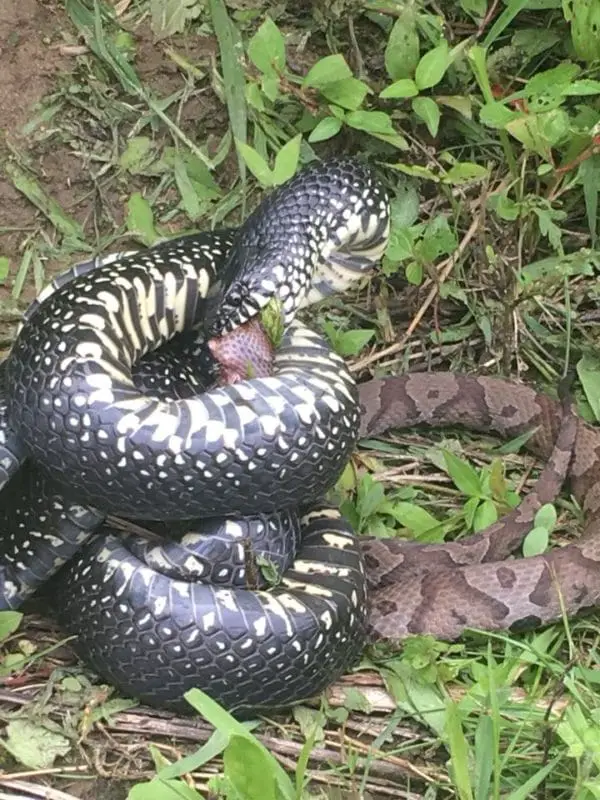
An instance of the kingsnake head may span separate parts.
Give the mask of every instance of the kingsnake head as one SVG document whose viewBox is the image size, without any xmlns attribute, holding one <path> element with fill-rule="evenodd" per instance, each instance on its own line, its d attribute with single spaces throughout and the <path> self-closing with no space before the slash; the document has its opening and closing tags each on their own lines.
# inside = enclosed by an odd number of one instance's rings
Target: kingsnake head
<svg viewBox="0 0 600 800">
<path fill-rule="evenodd" d="M 227 259 L 209 293 L 205 317 L 205 328 L 208 336 L 221 336 L 254 319 L 273 297 L 279 301 L 285 327 L 291 322 L 299 309 L 330 294 L 343 292 L 371 271 L 381 258 L 389 239 L 390 219 L 389 201 L 385 190 L 365 165 L 353 159 L 335 159 L 325 164 L 311 164 L 270 194 L 247 219 L 238 231 Z"/>
<path fill-rule="evenodd" d="M 289 324 L 304 300 L 309 289 L 312 272 L 311 258 L 301 269 L 285 263 L 279 248 L 262 248 L 235 244 L 220 276 L 208 297 L 206 318 L 210 335 L 216 336 L 232 331 L 258 316 L 263 308 L 274 298 L 279 301 L 285 327 Z"/>
</svg>

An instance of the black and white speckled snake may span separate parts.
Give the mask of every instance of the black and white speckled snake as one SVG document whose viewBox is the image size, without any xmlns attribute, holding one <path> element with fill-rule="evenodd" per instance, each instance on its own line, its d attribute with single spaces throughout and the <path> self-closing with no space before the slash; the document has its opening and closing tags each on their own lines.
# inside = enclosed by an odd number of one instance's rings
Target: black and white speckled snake
<svg viewBox="0 0 600 800">
<path fill-rule="evenodd" d="M 5 530 L 0 552 L 0 597 L 5 608 L 16 607 L 63 564 L 54 588 L 59 622 L 77 637 L 76 648 L 94 669 L 124 692 L 152 704 L 183 709 L 182 692 L 196 685 L 239 714 L 286 705 L 317 693 L 354 661 L 364 644 L 366 591 L 363 561 L 355 537 L 337 511 L 317 503 L 338 478 L 359 435 L 357 389 L 342 359 L 321 338 L 294 320 L 297 310 L 331 293 L 343 291 L 380 260 L 389 234 L 388 196 L 366 165 L 350 159 L 309 166 L 266 198 L 240 229 L 180 238 L 141 252 L 82 264 L 54 281 L 28 309 L 10 354 L 2 366 L 0 464 L 0 522 Z M 206 337 L 229 332 L 257 315 L 273 296 L 281 301 L 286 328 L 272 376 L 206 389 Z M 108 514 L 138 521 L 172 538 L 159 542 L 120 532 L 104 524 Z M 261 575 L 261 558 L 276 564 L 278 584 L 270 588 Z"/>
</svg>

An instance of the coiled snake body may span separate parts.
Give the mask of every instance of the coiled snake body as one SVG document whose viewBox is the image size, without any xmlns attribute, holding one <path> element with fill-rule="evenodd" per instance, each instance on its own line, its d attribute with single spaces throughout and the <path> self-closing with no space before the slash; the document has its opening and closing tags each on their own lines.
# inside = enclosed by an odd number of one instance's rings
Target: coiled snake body
<svg viewBox="0 0 600 800">
<path fill-rule="evenodd" d="M 59 621 L 77 637 L 76 647 L 94 669 L 125 692 L 153 704 L 185 710 L 181 693 L 197 685 L 240 715 L 314 696 L 357 659 L 367 632 L 396 638 L 425 631 L 454 638 L 468 625 L 491 628 L 535 624 L 559 618 L 563 606 L 550 574 L 557 574 L 569 612 L 598 602 L 597 536 L 545 556 L 497 565 L 523 538 L 539 505 L 552 499 L 570 468 L 577 470 L 579 493 L 595 511 L 596 462 L 580 457 L 593 432 L 550 399 L 501 381 L 440 374 L 408 376 L 368 382 L 358 391 L 342 360 L 315 334 L 293 319 L 302 306 L 344 289 L 378 262 L 390 233 L 387 195 L 368 168 L 351 160 L 336 160 L 307 168 L 269 196 L 238 230 L 184 237 L 143 252 L 84 264 L 59 277 L 30 307 L 2 373 L 0 416 L 0 485 L 11 483 L 0 495 L 0 523 L 3 527 L 0 597 L 4 607 L 16 607 L 63 564 L 53 589 Z M 462 424 L 511 436 L 539 427 L 529 445 L 549 460 L 536 489 L 507 522 L 462 543 L 425 546 L 365 538 L 361 545 L 337 511 L 321 501 L 340 474 L 359 436 L 419 424 Z M 286 329 L 271 375 L 206 390 L 206 339 L 235 329 L 252 319 L 273 296 L 280 299 Z M 160 542 L 117 531 L 104 522 L 108 514 L 136 520 L 176 538 Z M 278 585 L 269 588 L 259 568 L 266 558 L 280 573 Z M 367 604 L 367 578 L 376 589 Z"/>
<path fill-rule="evenodd" d="M 181 707 L 181 691 L 196 684 L 236 711 L 285 703 L 320 690 L 355 658 L 363 645 L 366 614 L 365 575 L 358 543 L 336 510 L 314 506 L 339 476 L 357 440 L 359 423 L 358 391 L 343 362 L 320 337 L 293 320 L 299 307 L 356 280 L 356 273 L 379 260 L 390 229 L 387 197 L 366 166 L 344 160 L 309 168 L 271 195 L 237 232 L 186 237 L 134 255 L 80 267 L 59 279 L 30 307 L 6 363 L 6 414 L 17 457 L 23 451 L 33 464 L 13 487 L 26 534 L 15 532 L 16 551 L 4 553 L 4 597 L 15 606 L 48 571 L 49 564 L 75 556 L 60 579 L 58 618 L 79 637 L 77 646 L 95 668 L 126 691 L 151 702 Z M 243 324 L 275 295 L 279 298 L 286 327 L 271 376 L 244 381 L 189 396 L 195 380 L 191 366 L 182 376 L 178 365 L 198 349 L 206 331 L 213 336 Z M 214 535 L 196 531 L 178 546 L 148 547 L 103 527 L 82 552 L 79 548 L 108 514 L 167 523 L 226 515 L 224 549 L 214 585 L 194 582 L 206 576 Z M 276 588 L 257 590 L 251 583 L 264 584 L 259 571 L 251 580 L 245 563 L 249 547 L 281 565 L 284 575 Z M 268 512 L 274 512 L 286 530 L 303 532 L 298 553 L 289 545 L 274 555 Z M 42 569 L 34 535 L 43 535 L 49 556 Z M 163 346 L 164 381 L 152 353 Z M 6 500 L 5 520 L 9 525 L 13 501 Z M 306 505 L 299 523 L 295 511 Z M 26 499 L 41 498 L 32 508 Z M 255 515 L 238 520 L 231 515 Z"/>
</svg>

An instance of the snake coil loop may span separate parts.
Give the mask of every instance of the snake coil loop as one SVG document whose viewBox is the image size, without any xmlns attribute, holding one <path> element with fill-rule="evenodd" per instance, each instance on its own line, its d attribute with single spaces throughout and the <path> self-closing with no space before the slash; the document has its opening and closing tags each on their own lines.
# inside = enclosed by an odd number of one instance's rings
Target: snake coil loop
<svg viewBox="0 0 600 800">
<path fill-rule="evenodd" d="M 240 229 L 183 237 L 140 252 L 121 254 L 80 265 L 56 279 L 29 308 L 5 366 L 4 407 L 0 406 L 8 479 L 28 457 L 12 487 L 21 510 L 16 530 L 10 527 L 10 502 L 1 494 L 0 510 L 11 532 L 5 542 L 2 594 L 6 607 L 15 607 L 65 561 L 54 587 L 59 623 L 77 637 L 76 648 L 95 670 L 124 691 L 152 704 L 183 709 L 182 692 L 196 685 L 239 714 L 287 704 L 319 692 L 357 658 L 364 641 L 366 614 L 365 572 L 357 541 L 340 515 L 320 501 L 342 471 L 359 434 L 359 406 L 356 386 L 344 363 L 321 338 L 294 320 L 298 310 L 355 282 L 379 261 L 389 236 L 389 203 L 385 192 L 366 165 L 346 158 L 310 166 L 266 198 Z M 231 331 L 256 316 L 273 296 L 280 300 L 286 330 L 270 376 L 204 390 L 205 338 Z M 103 521 L 111 513 L 137 522 L 159 521 L 163 530 L 189 531 L 183 539 L 157 545 L 117 531 Z M 268 511 L 280 517 L 290 544 L 281 549 L 264 535 L 269 529 Z M 223 551 L 215 556 L 216 537 L 199 532 L 224 514 Z M 264 589 L 263 561 L 281 557 L 276 586 Z M 256 515 L 253 529 L 233 520 L 234 515 Z"/>
</svg>

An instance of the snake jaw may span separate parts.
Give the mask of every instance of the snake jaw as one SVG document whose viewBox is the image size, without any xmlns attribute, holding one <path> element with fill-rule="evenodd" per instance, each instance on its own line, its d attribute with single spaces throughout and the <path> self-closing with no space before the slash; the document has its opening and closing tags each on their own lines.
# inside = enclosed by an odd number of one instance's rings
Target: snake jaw
<svg viewBox="0 0 600 800">
<path fill-rule="evenodd" d="M 307 273 L 288 275 L 288 271 L 279 262 L 272 266 L 264 266 L 249 279 L 236 281 L 231 287 L 221 292 L 217 302 L 213 303 L 212 314 L 208 321 L 208 334 L 212 337 L 217 337 L 225 333 L 229 333 L 255 319 L 273 299 L 277 300 L 281 309 L 283 326 L 287 327 L 293 320 L 297 311 L 304 305 L 310 282 L 311 275 Z"/>
<path fill-rule="evenodd" d="M 274 298 L 282 307 L 284 327 L 292 322 L 298 310 L 333 293 L 345 291 L 369 273 L 379 262 L 389 240 L 390 228 L 390 206 L 387 194 L 364 165 L 342 159 L 325 166 L 310 166 L 273 191 L 239 228 L 226 261 L 218 276 L 206 321 L 208 337 L 214 337 L 229 332 L 251 320 Z"/>
</svg>

